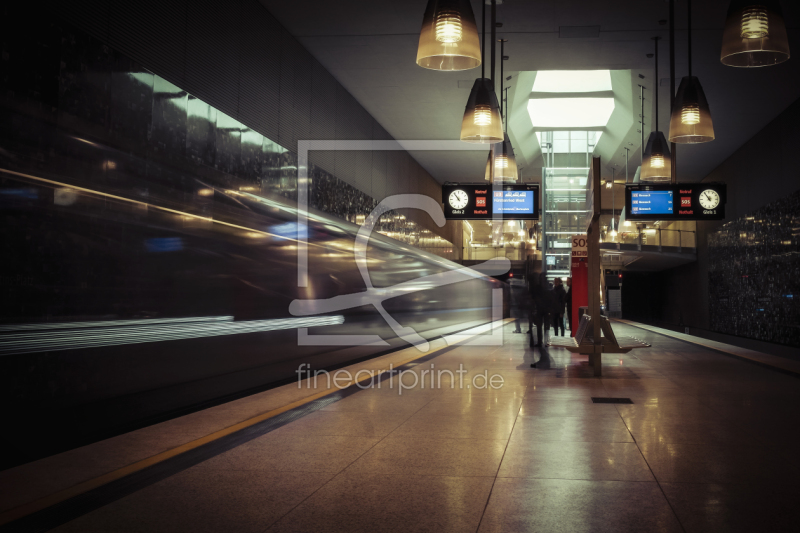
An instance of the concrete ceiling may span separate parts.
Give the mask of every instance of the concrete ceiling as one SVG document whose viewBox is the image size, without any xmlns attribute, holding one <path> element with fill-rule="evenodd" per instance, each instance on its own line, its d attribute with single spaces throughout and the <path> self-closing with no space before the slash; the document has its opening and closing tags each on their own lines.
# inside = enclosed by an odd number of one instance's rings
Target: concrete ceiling
<svg viewBox="0 0 800 533">
<path fill-rule="evenodd" d="M 426 0 L 340 0 L 336 2 L 317 0 L 294 0 L 290 2 L 260 1 L 313 54 L 389 133 L 399 140 L 458 139 L 466 100 L 473 80 L 480 75 L 480 68 L 458 72 L 436 72 L 415 65 L 417 43 Z M 646 86 L 645 99 L 653 102 L 654 61 L 645 56 L 653 51 L 652 36 L 661 36 L 659 70 L 659 123 L 661 131 L 668 131 L 669 81 L 668 26 L 658 24 L 668 18 L 667 0 L 507 0 L 497 8 L 497 20 L 503 24 L 496 37 L 506 39 L 506 75 L 511 75 L 511 136 L 523 145 L 532 132 L 518 125 L 530 88 L 524 75 L 543 70 L 591 70 L 604 69 L 629 71 L 633 90 L 640 81 Z M 708 98 L 714 121 L 716 141 L 700 145 L 678 145 L 678 180 L 694 182 L 703 178 L 800 96 L 800 60 L 795 58 L 777 66 L 749 70 L 726 67 L 719 62 L 720 41 L 729 0 L 706 0 L 693 2 L 693 74 L 699 77 Z M 440 182 L 482 180 L 487 156 L 477 153 L 416 152 L 412 155 Z M 624 146 L 631 148 L 631 176 L 639 162 L 640 135 L 636 125 L 612 136 L 604 134 L 596 150 L 609 177 L 612 167 L 625 172 Z M 686 0 L 676 0 L 676 86 L 686 73 Z M 800 2 L 783 2 L 791 50 L 800 54 Z M 524 159 L 523 179 L 540 179 L 542 158 L 535 155 L 539 147 L 517 146 Z M 600 26 L 599 38 L 559 38 L 560 26 Z M 627 103 L 638 119 L 638 92 Z M 472 0 L 473 9 L 480 26 L 480 2 Z"/>
</svg>

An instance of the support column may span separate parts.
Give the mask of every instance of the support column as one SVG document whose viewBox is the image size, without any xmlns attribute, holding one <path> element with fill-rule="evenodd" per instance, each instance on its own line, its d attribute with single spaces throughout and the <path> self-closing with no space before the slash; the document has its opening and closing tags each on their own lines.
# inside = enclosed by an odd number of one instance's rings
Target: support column
<svg viewBox="0 0 800 533">
<path fill-rule="evenodd" d="M 593 349 L 589 361 L 593 368 L 595 377 L 602 377 L 602 349 L 600 305 L 600 288 L 601 282 L 600 246 L 601 180 L 601 161 L 599 157 L 593 157 L 591 164 L 590 172 L 592 203 L 591 219 L 587 229 L 588 275 L 588 292 L 589 314 L 592 318 L 591 325 L 593 337 Z"/>
</svg>

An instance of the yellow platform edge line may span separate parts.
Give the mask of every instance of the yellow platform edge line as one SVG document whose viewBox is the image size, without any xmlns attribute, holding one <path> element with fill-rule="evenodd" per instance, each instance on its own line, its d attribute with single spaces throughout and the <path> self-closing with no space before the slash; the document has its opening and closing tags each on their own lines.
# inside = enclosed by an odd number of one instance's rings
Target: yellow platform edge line
<svg viewBox="0 0 800 533">
<path fill-rule="evenodd" d="M 205 436 L 94 478 L 80 483 L 71 487 L 0 513 L 0 526 L 14 521 L 72 498 L 189 451 L 261 422 L 355 384 L 372 380 L 374 376 L 404 365 L 416 360 L 464 342 L 452 345 L 443 340 L 443 345 L 418 354 L 399 363 L 392 363 L 387 367 L 377 370 L 372 370 L 370 376 L 358 381 L 350 380 L 345 386 L 329 388 L 278 408 L 266 412 Z M 490 326 L 490 330 L 501 326 L 513 319 L 504 319 L 496 323 L 490 322 L 472 329 Z M 413 348 L 405 347 L 394 353 Z M 473 337 L 481 333 L 474 333 L 469 336 Z"/>
</svg>

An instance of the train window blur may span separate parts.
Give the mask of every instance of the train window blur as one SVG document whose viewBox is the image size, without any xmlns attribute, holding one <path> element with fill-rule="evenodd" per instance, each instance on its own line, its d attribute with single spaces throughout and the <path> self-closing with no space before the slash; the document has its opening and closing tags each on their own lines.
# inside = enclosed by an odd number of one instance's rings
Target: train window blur
<svg viewBox="0 0 800 533">
<path fill-rule="evenodd" d="M 170 238 L 153 238 L 145 240 L 145 245 L 148 252 L 168 252 L 183 250 L 183 243 L 182 239 L 175 237 Z"/>
</svg>

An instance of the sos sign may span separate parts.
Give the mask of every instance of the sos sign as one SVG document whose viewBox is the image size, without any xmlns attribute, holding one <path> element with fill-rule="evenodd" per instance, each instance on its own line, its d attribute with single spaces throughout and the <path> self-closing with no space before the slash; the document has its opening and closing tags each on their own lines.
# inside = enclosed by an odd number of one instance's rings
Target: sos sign
<svg viewBox="0 0 800 533">
<path fill-rule="evenodd" d="M 588 257 L 588 240 L 587 235 L 574 235 L 572 238 L 572 251 L 571 256 L 574 258 Z"/>
</svg>

